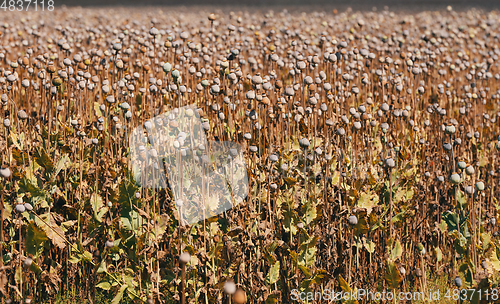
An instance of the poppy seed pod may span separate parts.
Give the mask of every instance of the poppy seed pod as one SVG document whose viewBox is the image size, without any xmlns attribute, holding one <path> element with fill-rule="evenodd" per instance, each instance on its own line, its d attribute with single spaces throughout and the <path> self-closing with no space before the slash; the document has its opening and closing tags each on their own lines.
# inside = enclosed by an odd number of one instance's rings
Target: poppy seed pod
<svg viewBox="0 0 500 304">
<path fill-rule="evenodd" d="M 457 173 L 452 173 L 450 177 L 450 181 L 451 183 L 456 185 L 460 183 L 461 182 L 461 178 L 459 174 Z"/>
<path fill-rule="evenodd" d="M 310 143 L 308 139 L 307 138 L 303 138 L 299 141 L 299 144 L 302 148 L 306 149 L 305 148 L 309 147 Z"/>
<path fill-rule="evenodd" d="M 354 215 L 350 215 L 348 219 L 349 224 L 353 226 L 357 225 L 358 221 L 357 217 Z"/>
<path fill-rule="evenodd" d="M 0 177 L 7 178 L 9 178 L 11 175 L 11 170 L 8 168 L 1 168 L 0 171 Z"/>
<path fill-rule="evenodd" d="M 461 278 L 457 276 L 456 278 L 455 276 L 454 282 L 455 286 L 459 288 L 462 286 L 462 282 Z"/>
<path fill-rule="evenodd" d="M 243 289 L 239 288 L 239 290 L 238 288 L 232 298 L 233 302 L 236 304 L 245 304 L 247 300 L 246 299 L 246 294 Z"/>
<path fill-rule="evenodd" d="M 152 36 L 156 36 L 159 35 L 159 30 L 154 27 L 153 27 L 149 30 L 149 34 Z"/>
<path fill-rule="evenodd" d="M 278 160 L 278 156 L 275 154 L 273 154 L 269 156 L 269 160 L 272 162 L 277 162 Z"/>
<path fill-rule="evenodd" d="M 18 203 L 15 207 L 16 212 L 21 213 L 25 212 L 26 208 L 25 208 L 24 204 L 20 204 Z"/>
<path fill-rule="evenodd" d="M 176 69 L 171 71 L 171 76 L 174 78 L 179 78 L 180 76 L 180 72 Z"/>
<path fill-rule="evenodd" d="M 170 63 L 166 62 L 166 64 L 165 62 L 162 68 L 165 73 L 169 73 L 171 71 L 172 67 Z"/>
<path fill-rule="evenodd" d="M 458 164 L 458 168 L 463 170 L 464 169 L 467 167 L 466 163 L 463 161 L 459 161 Z"/>
<path fill-rule="evenodd" d="M 451 151 L 452 149 L 452 145 L 448 143 L 444 143 L 443 145 L 443 149 L 446 151 Z"/>
<path fill-rule="evenodd" d="M 26 120 L 28 117 L 27 113 L 23 110 L 21 110 L 17 112 L 17 117 L 21 120 Z"/>
<path fill-rule="evenodd" d="M 24 205 L 26 210 L 28 211 L 32 211 L 33 210 L 33 206 L 29 203 L 25 203 Z"/>
<path fill-rule="evenodd" d="M 453 125 L 449 125 L 451 126 L 447 126 L 445 129 L 445 133 L 447 134 L 451 134 L 450 135 L 455 133 L 455 131 L 456 131 L 454 126 Z"/>
<path fill-rule="evenodd" d="M 385 165 L 389 168 L 394 168 L 395 166 L 395 161 L 391 158 L 387 158 L 385 161 Z"/>
<path fill-rule="evenodd" d="M 31 258 L 27 257 L 24 261 L 25 262 L 23 262 L 26 267 L 30 267 L 32 265 L 33 261 Z"/>
<path fill-rule="evenodd" d="M 120 108 L 123 110 L 128 110 L 130 109 L 130 105 L 126 102 L 124 102 L 120 104 Z"/>
<path fill-rule="evenodd" d="M 465 172 L 468 176 L 469 174 L 469 176 L 474 174 L 475 172 L 475 170 L 473 166 L 468 166 L 467 168 L 466 166 Z"/>
<path fill-rule="evenodd" d="M 483 191 L 485 188 L 485 186 L 483 182 L 480 181 L 476 183 L 476 189 L 479 191 Z"/>
<path fill-rule="evenodd" d="M 232 281 L 226 281 L 224 285 L 224 290 L 226 293 L 231 295 L 235 293 L 236 291 L 236 284 Z"/>
<path fill-rule="evenodd" d="M 187 252 L 183 252 L 179 257 L 179 262 L 184 265 L 188 263 L 191 259 L 191 255 Z"/>
<path fill-rule="evenodd" d="M 472 195 L 475 191 L 474 187 L 470 186 L 466 186 L 465 189 L 466 193 L 470 195 Z"/>
<path fill-rule="evenodd" d="M 109 103 L 114 103 L 115 101 L 115 99 L 113 95 L 109 95 L 106 97 L 106 101 Z"/>
<path fill-rule="evenodd" d="M 285 95 L 290 97 L 295 95 L 293 94 L 295 93 L 293 88 L 289 87 L 288 86 L 285 90 Z"/>
</svg>

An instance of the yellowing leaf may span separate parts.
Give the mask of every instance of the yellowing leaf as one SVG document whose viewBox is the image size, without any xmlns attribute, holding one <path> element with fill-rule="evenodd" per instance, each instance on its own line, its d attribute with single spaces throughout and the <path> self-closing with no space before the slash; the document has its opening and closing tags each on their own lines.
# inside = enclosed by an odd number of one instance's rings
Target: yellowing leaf
<svg viewBox="0 0 500 304">
<path fill-rule="evenodd" d="M 375 250 L 375 243 L 370 240 L 364 240 L 364 246 L 369 253 L 373 253 Z"/>
<path fill-rule="evenodd" d="M 403 250 L 400 242 L 398 238 L 395 243 L 393 248 L 392 248 L 390 257 L 391 261 L 394 261 L 400 257 L 401 257 Z"/>
<path fill-rule="evenodd" d="M 53 171 L 55 167 L 54 163 L 50 157 L 45 150 L 46 149 L 40 148 L 35 151 L 35 155 L 34 155 L 36 163 L 38 164 L 46 170 L 46 172 L 51 172 Z"/>
<path fill-rule="evenodd" d="M 496 250 L 492 250 L 491 256 L 490 257 L 490 261 L 495 271 L 500 271 L 500 256 L 499 251 L 500 251 L 497 247 Z"/>
<path fill-rule="evenodd" d="M 357 203 L 357 207 L 366 209 L 368 215 L 369 215 L 374 207 L 378 204 L 379 200 L 379 198 L 377 194 L 370 192 L 366 192 L 361 194 L 359 198 Z"/>
<path fill-rule="evenodd" d="M 388 261 L 387 263 L 387 267 L 385 277 L 387 283 L 391 289 L 397 289 L 401 281 L 401 277 L 399 271 L 394 263 Z"/>
<path fill-rule="evenodd" d="M 62 229 L 56 224 L 51 215 L 44 214 L 39 217 L 35 217 L 35 221 L 36 225 L 42 229 L 45 233 L 48 238 L 52 241 L 52 243 L 61 249 L 65 248 L 66 246 L 65 240 L 63 239 L 64 233 Z"/>
<path fill-rule="evenodd" d="M 109 282 L 105 281 L 102 281 L 95 286 L 98 288 L 100 288 L 104 290 L 110 290 L 111 288 L 111 284 Z"/>
<path fill-rule="evenodd" d="M 121 301 L 123 297 L 123 295 L 128 286 L 125 284 L 121 286 L 118 292 L 115 296 L 111 302 L 111 304 L 119 304 Z"/>
<path fill-rule="evenodd" d="M 440 247 L 436 247 L 435 249 L 436 253 L 436 257 L 438 262 L 442 261 L 443 256 Z"/>
<path fill-rule="evenodd" d="M 93 193 L 91 197 L 90 202 L 91 203 L 95 218 L 100 222 L 102 222 L 102 218 L 107 211 L 107 207 L 104 207 L 104 204 L 102 199 L 101 196 L 96 193 Z"/>
<path fill-rule="evenodd" d="M 269 284 L 273 284 L 277 282 L 279 278 L 280 263 L 278 260 L 271 268 L 266 278 L 266 283 Z"/>
</svg>

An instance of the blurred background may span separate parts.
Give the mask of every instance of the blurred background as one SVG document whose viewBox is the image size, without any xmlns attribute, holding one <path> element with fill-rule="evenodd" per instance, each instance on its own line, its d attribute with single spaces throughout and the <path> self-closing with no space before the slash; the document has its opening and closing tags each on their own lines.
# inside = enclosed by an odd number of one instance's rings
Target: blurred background
<svg viewBox="0 0 500 304">
<path fill-rule="evenodd" d="M 444 9 L 447 5 L 452 5 L 454 9 L 467 9 L 473 7 L 490 10 L 491 9 L 500 9 L 500 0 L 55 0 L 56 6 L 66 5 L 69 6 L 82 6 L 86 7 L 91 6 L 190 6 L 194 5 L 205 6 L 226 6 L 240 7 L 244 6 L 249 7 L 268 7 L 272 6 L 279 7 L 303 7 L 308 9 L 323 10 L 336 8 L 340 10 L 348 7 L 359 10 L 372 10 L 374 7 L 380 10 L 387 6 L 392 10 L 429 10 Z"/>
</svg>

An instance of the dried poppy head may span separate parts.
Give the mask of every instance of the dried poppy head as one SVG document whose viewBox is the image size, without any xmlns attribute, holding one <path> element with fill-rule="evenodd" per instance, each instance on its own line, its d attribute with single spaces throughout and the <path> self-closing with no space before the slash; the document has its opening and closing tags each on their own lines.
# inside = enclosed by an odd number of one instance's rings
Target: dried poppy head
<svg viewBox="0 0 500 304">
<path fill-rule="evenodd" d="M 179 260 L 182 265 L 184 265 L 188 263 L 191 259 L 191 255 L 187 252 L 183 252 L 179 257 Z"/>
</svg>

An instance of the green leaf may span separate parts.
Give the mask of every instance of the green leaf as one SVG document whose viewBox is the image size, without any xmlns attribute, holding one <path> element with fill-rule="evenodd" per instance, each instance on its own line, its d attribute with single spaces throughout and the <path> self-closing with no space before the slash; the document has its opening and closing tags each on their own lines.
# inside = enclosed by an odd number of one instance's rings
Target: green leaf
<svg viewBox="0 0 500 304">
<path fill-rule="evenodd" d="M 495 270 L 500 272 L 500 252 L 499 248 L 496 248 L 496 250 L 492 250 L 490 258 L 490 262 Z"/>
<path fill-rule="evenodd" d="M 88 251 L 84 251 L 83 256 L 82 255 L 83 260 L 88 261 L 86 262 L 91 262 L 92 260 L 92 254 Z"/>
<path fill-rule="evenodd" d="M 66 154 L 65 154 L 57 161 L 54 173 L 52 177 L 53 180 L 59 174 L 61 170 L 66 169 L 69 162 L 69 156 Z"/>
<path fill-rule="evenodd" d="M 370 240 L 366 240 L 364 243 L 364 246 L 369 253 L 373 253 L 375 250 L 375 243 Z"/>
<path fill-rule="evenodd" d="M 143 220 L 143 218 L 135 211 L 130 211 L 127 217 L 123 217 L 122 215 L 121 219 L 122 223 L 126 230 L 133 231 L 137 230 L 138 228 L 142 226 Z"/>
<path fill-rule="evenodd" d="M 441 251 L 440 247 L 436 247 L 435 249 L 436 253 L 436 257 L 438 262 L 441 262 L 443 257 L 442 251 Z"/>
<path fill-rule="evenodd" d="M 298 266 L 299 268 L 308 279 L 311 275 L 311 271 L 305 266 L 299 264 Z"/>
<path fill-rule="evenodd" d="M 108 208 L 104 206 L 103 200 L 102 200 L 101 196 L 96 193 L 93 193 L 90 199 L 91 204 L 94 212 L 94 215 L 98 222 L 102 222 L 102 218 L 108 210 Z"/>
<path fill-rule="evenodd" d="M 385 279 L 388 285 L 391 289 L 397 289 L 401 281 L 401 277 L 399 271 L 394 263 L 388 261 L 387 263 L 387 267 L 385 277 Z"/>
<path fill-rule="evenodd" d="M 34 273 L 38 275 L 42 273 L 42 269 L 39 266 L 35 261 L 33 261 L 30 266 L 29 269 L 34 272 Z"/>
<path fill-rule="evenodd" d="M 95 286 L 98 288 L 100 288 L 104 290 L 110 290 L 112 286 L 111 285 L 108 281 L 102 281 Z"/>
<path fill-rule="evenodd" d="M 447 224 L 449 231 L 457 230 L 457 216 L 455 213 L 447 211 L 445 211 L 444 213 L 443 211 L 442 217 L 446 224 Z"/>
<path fill-rule="evenodd" d="M 97 268 L 97 273 L 106 273 L 107 271 L 107 266 L 106 261 L 104 258 L 99 265 L 98 270 Z"/>
<path fill-rule="evenodd" d="M 398 238 L 395 243 L 393 248 L 392 248 L 390 257 L 391 261 L 394 261 L 400 257 L 401 257 L 403 250 L 400 242 Z"/>
<path fill-rule="evenodd" d="M 320 284 L 324 281 L 328 279 L 331 276 L 329 276 L 327 271 L 325 270 L 319 269 L 321 270 L 316 270 L 314 275 L 312 279 L 312 283 L 316 284 Z"/>
<path fill-rule="evenodd" d="M 40 149 L 36 149 L 34 156 L 36 163 L 45 169 L 47 174 L 48 173 L 52 173 L 54 170 L 55 166 L 53 161 L 47 153 L 45 149 L 41 148 Z"/>
<path fill-rule="evenodd" d="M 488 247 L 490 243 L 492 235 L 488 232 L 486 232 L 481 234 L 482 238 L 482 246 L 483 250 L 486 250 Z"/>
<path fill-rule="evenodd" d="M 82 255 L 78 253 L 75 253 L 75 255 L 70 256 L 68 260 L 71 263 L 76 264 L 80 263 L 81 259 L 82 259 Z"/>
<path fill-rule="evenodd" d="M 38 257 L 39 250 L 43 250 L 43 243 L 48 240 L 48 238 L 44 231 L 35 225 L 33 221 L 28 224 L 27 228 L 25 241 L 26 251 L 28 254 L 32 254 L 35 258 Z"/>
<path fill-rule="evenodd" d="M 394 216 L 393 215 L 392 222 L 395 223 L 396 223 L 404 219 L 404 218 L 406 214 L 406 210 L 403 210 L 403 211 L 399 213 Z"/>
<path fill-rule="evenodd" d="M 118 204 L 120 205 L 121 209 L 121 214 L 126 217 L 131 210 L 132 212 L 132 202 L 135 198 L 135 194 L 138 190 L 138 188 L 135 184 L 134 185 L 135 181 L 129 181 L 125 179 L 124 179 L 120 185 L 119 190 Z"/>
<path fill-rule="evenodd" d="M 277 282 L 279 278 L 280 263 L 278 260 L 270 269 L 270 270 L 266 278 L 266 283 L 269 284 L 273 284 Z"/>
<path fill-rule="evenodd" d="M 18 284 L 22 281 L 23 275 L 23 271 L 22 267 L 16 267 L 16 269 L 14 275 L 15 282 Z"/>
<path fill-rule="evenodd" d="M 310 201 L 303 206 L 303 208 L 305 215 L 304 220 L 305 218 L 305 223 L 304 223 L 306 226 L 310 224 L 317 216 L 316 205 L 314 202 Z"/>
<path fill-rule="evenodd" d="M 98 102 L 94 102 L 94 109 L 96 113 L 96 114 L 98 117 L 102 117 L 103 115 L 101 110 L 100 109 L 100 104 Z"/>
<path fill-rule="evenodd" d="M 467 203 L 467 198 L 464 193 L 460 190 L 458 190 L 456 195 L 457 201 L 459 205 L 460 209 L 464 209 L 466 207 Z"/>
<path fill-rule="evenodd" d="M 119 304 L 123 297 L 124 292 L 127 288 L 128 286 L 124 284 L 124 285 L 121 286 L 118 292 L 115 296 L 111 302 L 111 304 Z"/>
<path fill-rule="evenodd" d="M 440 231 L 443 233 L 447 231 L 448 231 L 448 227 L 445 221 L 444 220 L 440 222 L 439 227 Z"/>
<path fill-rule="evenodd" d="M 26 177 L 22 177 L 20 181 L 19 182 L 19 189 L 20 189 L 19 193 L 30 193 L 33 197 L 44 196 L 44 192 L 35 185 L 28 179 Z"/>
</svg>

